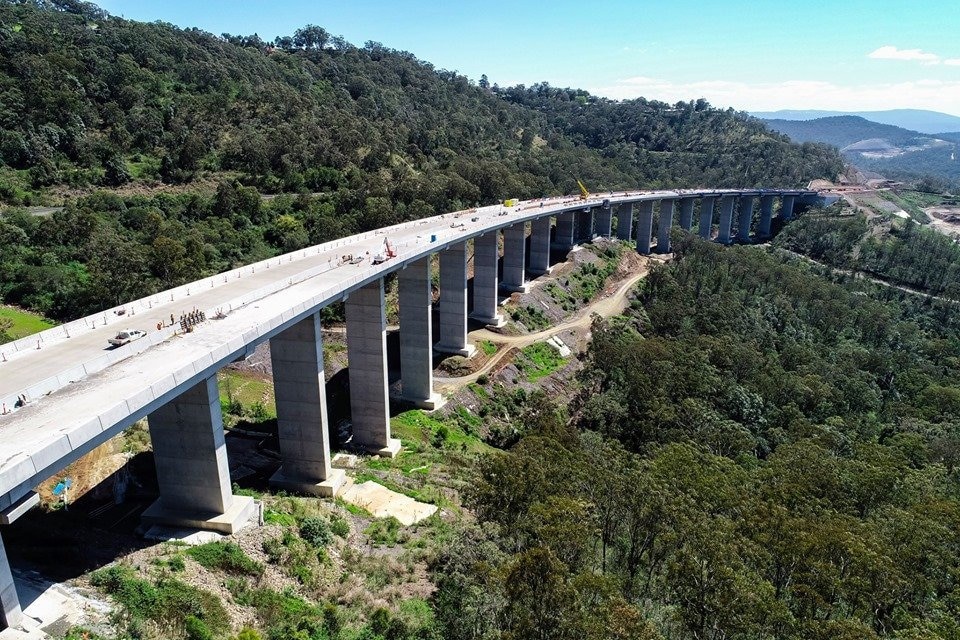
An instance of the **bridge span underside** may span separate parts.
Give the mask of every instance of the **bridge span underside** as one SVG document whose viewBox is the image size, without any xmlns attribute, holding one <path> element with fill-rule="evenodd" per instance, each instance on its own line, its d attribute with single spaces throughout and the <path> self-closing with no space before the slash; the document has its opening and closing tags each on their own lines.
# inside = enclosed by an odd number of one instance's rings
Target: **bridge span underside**
<svg viewBox="0 0 960 640">
<path fill-rule="evenodd" d="M 550 272 L 550 249 L 565 251 L 597 237 L 635 241 L 638 253 L 669 253 L 675 211 L 682 229 L 691 233 L 696 219 L 698 236 L 726 243 L 751 240 L 755 200 L 760 202 L 755 238 L 770 234 L 775 209 L 785 222 L 795 214 L 795 206 L 815 202 L 816 192 L 793 190 L 693 190 L 617 193 L 585 199 L 566 197 L 484 207 L 396 225 L 277 257 L 144 298 L 0 347 L 0 523 L 9 524 L 36 503 L 35 487 L 136 421 L 147 417 L 157 468 L 160 497 L 143 515 L 143 521 L 231 532 L 251 519 L 253 500 L 232 494 L 216 376 L 219 368 L 250 354 L 259 343 L 270 341 L 282 464 L 270 482 L 287 491 L 333 497 L 343 482 L 343 472 L 332 468 L 319 312 L 328 305 L 345 300 L 353 448 L 382 456 L 396 456 L 401 445 L 390 433 L 384 276 L 399 271 L 401 399 L 414 406 L 433 408 L 443 402 L 433 389 L 433 351 L 472 356 L 475 348 L 467 342 L 467 320 L 499 326 L 501 292 L 525 291 L 530 278 Z M 0 540 L 0 624 L 15 625 L 22 615 L 5 552 Z M 147 337 L 110 351 L 103 348 L 120 326 L 149 329 Z M 438 336 L 433 336 L 431 255 L 439 253 Z M 473 244 L 473 305 L 468 307 L 468 245 Z M 192 327 L 201 311 L 207 320 Z M 735 209 L 739 212 L 735 237 L 733 227 Z"/>
</svg>

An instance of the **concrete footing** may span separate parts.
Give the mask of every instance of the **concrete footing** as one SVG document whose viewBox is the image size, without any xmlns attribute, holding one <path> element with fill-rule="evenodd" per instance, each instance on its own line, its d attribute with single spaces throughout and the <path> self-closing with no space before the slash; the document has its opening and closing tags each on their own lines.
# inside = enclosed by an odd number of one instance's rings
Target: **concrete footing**
<svg viewBox="0 0 960 640">
<path fill-rule="evenodd" d="M 340 469 L 332 469 L 325 480 L 315 482 L 295 477 L 291 478 L 286 476 L 282 467 L 270 478 L 270 486 L 291 493 L 310 495 L 318 497 L 335 497 L 345 482 L 346 478 L 344 471 Z"/>
<path fill-rule="evenodd" d="M 249 524 L 257 512 L 258 508 L 256 501 L 252 498 L 247 496 L 233 496 L 226 510 L 222 513 L 184 509 L 169 508 L 165 505 L 162 497 L 145 510 L 141 517 L 141 522 L 145 528 L 155 525 L 180 528 L 213 531 L 225 534 L 232 534 Z"/>
</svg>

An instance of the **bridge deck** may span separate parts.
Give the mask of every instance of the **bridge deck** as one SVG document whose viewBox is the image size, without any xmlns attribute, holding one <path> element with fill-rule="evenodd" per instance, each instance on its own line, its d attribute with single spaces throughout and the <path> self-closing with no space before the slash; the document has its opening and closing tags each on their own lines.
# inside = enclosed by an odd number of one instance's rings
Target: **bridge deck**
<svg viewBox="0 0 960 640">
<path fill-rule="evenodd" d="M 502 215 L 500 206 L 447 214 L 386 229 L 382 235 L 364 234 L 319 247 L 320 251 L 305 257 L 301 251 L 274 260 L 273 265 L 196 291 L 170 302 L 168 293 L 157 294 L 154 307 L 123 318 L 106 318 L 111 323 L 103 327 L 103 314 L 92 317 L 101 325 L 73 331 L 70 338 L 50 330 L 41 348 L 6 354 L 8 362 L 0 362 L 0 399 L 9 399 L 54 376 L 61 376 L 57 389 L 0 419 L 0 509 L 8 506 L 50 475 L 175 396 L 185 383 L 206 377 L 303 316 L 337 300 L 356 287 L 402 267 L 405 263 L 484 233 L 518 222 L 587 206 L 598 206 L 607 198 L 612 203 L 683 196 L 718 195 L 724 193 L 760 193 L 730 190 L 678 192 L 635 192 L 613 196 L 598 195 L 586 201 L 568 198 L 520 203 Z M 88 374 L 79 365 L 103 357 L 108 338 L 124 327 L 156 331 L 156 325 L 193 308 L 207 311 L 208 321 L 191 333 L 166 338 L 151 346 L 147 337 L 124 348 L 130 355 Z M 367 257 L 360 265 L 337 265 L 337 259 L 344 254 L 377 254 L 386 236 L 399 256 L 375 267 Z M 257 299 L 246 304 L 236 304 L 223 320 L 212 319 L 212 311 L 245 296 Z"/>
</svg>

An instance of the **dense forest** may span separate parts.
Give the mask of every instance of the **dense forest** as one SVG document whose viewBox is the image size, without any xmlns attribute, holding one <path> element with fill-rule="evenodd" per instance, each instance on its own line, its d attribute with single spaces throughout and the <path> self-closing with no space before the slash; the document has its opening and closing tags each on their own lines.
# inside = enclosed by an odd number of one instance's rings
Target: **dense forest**
<svg viewBox="0 0 960 640">
<path fill-rule="evenodd" d="M 842 168 L 838 154 L 824 145 L 794 145 L 745 114 L 713 108 L 702 100 L 672 105 L 643 99 L 617 103 L 580 91 L 539 85 L 501 89 L 483 79 L 478 83 L 372 41 L 359 48 L 313 25 L 268 44 L 255 36 L 221 36 L 159 23 L 145 24 L 112 17 L 87 2 L 0 1 L 0 199 L 15 205 L 66 202 L 66 210 L 41 219 L 15 208 L 0 216 L 0 297 L 60 320 L 273 254 L 399 221 L 503 199 L 575 192 L 578 177 L 593 189 L 710 186 L 803 186 L 812 178 L 833 176 Z M 173 184 L 180 192 L 156 195 L 153 189 Z M 263 201 L 261 192 L 293 194 Z M 102 187 L 114 192 L 74 198 Z"/>
<path fill-rule="evenodd" d="M 888 233 L 871 233 L 871 226 L 863 215 L 839 216 L 836 207 L 819 215 L 805 216 L 785 228 L 773 244 L 806 255 L 835 267 L 864 272 L 895 284 L 905 286 L 960 301 L 960 247 L 950 238 L 934 230 L 922 227 L 909 220 L 901 225 L 894 225 Z"/>
<path fill-rule="evenodd" d="M 960 487 L 957 472 L 960 448 L 960 321 L 955 304 L 916 305 L 890 291 L 868 296 L 856 283 L 832 284 L 803 261 L 782 259 L 756 248 L 724 248 L 691 240 L 682 245 L 677 263 L 654 269 L 626 316 L 596 322 L 578 397 L 569 414 L 545 397 L 533 397 L 516 420 L 526 434 L 510 451 L 481 459 L 470 497 L 480 522 L 463 533 L 438 563 L 439 590 L 434 600 L 445 638 L 850 638 L 957 638 L 960 604 L 956 570 L 960 556 Z"/>
</svg>

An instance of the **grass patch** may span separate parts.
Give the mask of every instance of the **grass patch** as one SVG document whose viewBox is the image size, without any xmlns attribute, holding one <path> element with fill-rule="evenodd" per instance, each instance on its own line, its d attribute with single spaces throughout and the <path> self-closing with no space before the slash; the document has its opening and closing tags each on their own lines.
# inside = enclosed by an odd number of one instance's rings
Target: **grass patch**
<svg viewBox="0 0 960 640">
<path fill-rule="evenodd" d="M 264 570 L 263 565 L 249 558 L 237 544 L 230 542 L 216 541 L 193 547 L 187 550 L 187 554 L 204 567 L 211 570 L 218 570 L 237 575 L 261 576 Z"/>
<path fill-rule="evenodd" d="M 405 537 L 402 533 L 403 526 L 397 519 L 391 516 L 391 517 L 374 520 L 367 528 L 364 532 L 374 544 L 392 547 L 403 542 Z"/>
<path fill-rule="evenodd" d="M 451 447 L 459 447 L 467 452 L 486 453 L 491 449 L 476 436 L 483 423 L 482 419 L 463 408 L 458 408 L 453 416 L 440 419 L 421 410 L 411 410 L 395 416 L 391 422 L 391 428 L 394 434 L 404 440 L 417 445 L 428 445 L 436 448 Z M 411 457 L 399 460 L 399 464 L 414 467 L 419 466 L 423 462 Z M 377 463 L 385 464 L 382 468 L 394 468 L 398 461 L 371 461 L 370 468 L 377 468 Z"/>
<path fill-rule="evenodd" d="M 921 206 L 930 206 L 922 203 L 927 201 L 918 196 L 919 192 L 905 192 L 902 194 L 897 194 L 891 191 L 877 191 L 876 193 L 881 197 L 895 204 L 908 213 L 913 220 L 919 223 L 924 224 L 929 223 L 930 219 L 928 215 L 922 211 Z"/>
<path fill-rule="evenodd" d="M 139 577 L 131 566 L 116 565 L 91 574 L 91 583 L 109 595 L 123 607 L 132 620 L 131 628 L 138 622 L 149 620 L 166 625 L 189 626 L 200 638 L 205 631 L 210 635 L 223 635 L 230 631 L 230 619 L 221 601 L 216 595 L 172 578 L 164 578 L 154 583 Z"/>
<path fill-rule="evenodd" d="M 227 412 L 237 416 L 248 417 L 253 423 L 276 418 L 276 409 L 273 384 L 240 372 L 231 370 L 221 370 L 218 375 L 221 404 Z"/>
<path fill-rule="evenodd" d="M 494 355 L 497 351 L 497 345 L 493 342 L 489 340 L 481 340 L 476 342 L 476 345 L 485 355 L 490 356 Z"/>
<path fill-rule="evenodd" d="M 540 342 L 528 346 L 521 350 L 520 354 L 515 363 L 518 369 L 525 377 L 528 382 L 535 382 L 550 375 L 564 366 L 566 361 L 555 348 L 544 342 Z"/>
<path fill-rule="evenodd" d="M 12 341 L 36 333 L 55 326 L 55 323 L 38 314 L 7 306 L 0 306 L 0 344 L 4 341 L 2 337 L 5 333 Z M 2 328 L 7 322 L 11 323 L 9 328 L 4 331 Z"/>
</svg>

